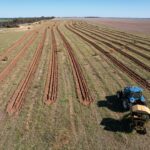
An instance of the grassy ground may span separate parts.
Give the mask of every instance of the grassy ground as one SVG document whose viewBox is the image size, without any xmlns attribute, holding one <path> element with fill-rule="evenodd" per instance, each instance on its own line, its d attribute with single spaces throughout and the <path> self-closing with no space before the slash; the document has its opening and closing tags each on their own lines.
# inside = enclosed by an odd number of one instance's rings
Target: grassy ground
<svg viewBox="0 0 150 150">
<path fill-rule="evenodd" d="M 14 43 L 22 36 L 24 36 L 22 35 L 26 32 L 23 31 L 21 32 L 6 32 L 0 33 L 0 46 L 1 44 L 0 49 L 0 53 L 4 51 L 5 49 L 9 47 Z"/>
<path fill-rule="evenodd" d="M 55 150 L 70 149 L 74 150 L 121 149 L 143 149 L 147 150 L 150 149 L 149 143 L 150 131 L 149 133 L 150 126 L 148 126 L 148 133 L 145 135 L 140 135 L 135 132 L 131 133 L 127 133 L 123 128 L 119 121 L 125 113 L 122 113 L 119 108 L 115 103 L 116 99 L 114 96 L 116 91 L 128 85 L 138 85 L 115 66 L 101 53 L 74 34 L 66 29 L 63 24 L 67 22 L 61 21 L 60 25 L 60 29 L 64 34 L 71 45 L 75 56 L 80 64 L 84 75 L 91 93 L 95 101 L 88 107 L 83 106 L 79 101 L 76 94 L 75 87 L 74 76 L 73 78 L 71 63 L 69 59 L 67 50 L 66 50 L 60 37 L 55 29 L 55 33 L 57 44 L 58 66 L 58 99 L 53 105 L 49 106 L 45 105 L 43 101 L 44 91 L 48 70 L 48 65 L 51 60 L 51 40 L 50 29 L 48 29 L 47 37 L 40 62 L 37 70 L 26 96 L 19 115 L 10 117 L 6 114 L 5 109 L 12 94 L 23 77 L 31 60 L 39 41 L 40 35 L 38 38 L 28 51 L 22 60 L 18 64 L 12 74 L 1 84 L 0 91 L 0 149 L 19 149 Z M 150 92 L 145 89 L 144 94 L 149 102 Z M 123 58 L 121 59 L 128 61 L 123 57 L 115 53 L 113 55 L 118 59 Z M 53 22 L 49 22 L 45 26 L 49 25 L 51 29 Z M 16 55 L 18 51 L 17 50 L 11 55 Z M 143 71 L 143 78 L 145 75 Z M 10 35 L 6 36 L 11 38 Z"/>
</svg>

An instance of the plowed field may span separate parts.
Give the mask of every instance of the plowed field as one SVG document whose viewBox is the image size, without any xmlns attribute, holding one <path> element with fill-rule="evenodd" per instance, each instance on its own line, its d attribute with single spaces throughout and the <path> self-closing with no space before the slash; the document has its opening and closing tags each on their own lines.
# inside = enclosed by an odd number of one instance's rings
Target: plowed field
<svg viewBox="0 0 150 150">
<path fill-rule="evenodd" d="M 13 34 L 12 31 L 0 34 L 0 70 L 0 149 L 6 149 L 11 150 L 20 149 L 34 149 L 41 150 L 45 149 L 56 150 L 60 149 L 87 150 L 121 149 L 122 150 L 131 149 L 150 150 L 150 124 L 148 124 L 147 130 L 147 134 L 141 135 L 134 131 L 130 132 L 126 123 L 120 121 L 126 113 L 122 111 L 116 97 L 116 92 L 122 89 L 126 86 L 139 86 L 145 89 L 143 93 L 150 107 L 150 39 L 114 29 L 107 29 L 99 24 L 93 23 L 87 21 L 65 20 L 55 20 L 53 21 L 47 21 L 33 27 L 28 31 L 19 31 Z"/>
</svg>

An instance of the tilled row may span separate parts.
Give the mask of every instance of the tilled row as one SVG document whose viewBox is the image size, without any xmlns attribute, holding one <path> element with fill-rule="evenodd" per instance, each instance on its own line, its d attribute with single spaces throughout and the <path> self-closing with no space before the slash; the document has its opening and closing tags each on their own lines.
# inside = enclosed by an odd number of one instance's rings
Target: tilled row
<svg viewBox="0 0 150 150">
<path fill-rule="evenodd" d="M 84 76 L 80 65 L 77 60 L 77 59 L 74 54 L 73 51 L 72 47 L 71 46 L 65 37 L 60 31 L 57 27 L 57 30 L 60 36 L 64 43 L 64 45 L 67 50 L 69 57 L 70 60 L 72 65 L 74 80 L 75 80 L 76 90 L 78 97 L 80 101 L 83 105 L 89 105 L 92 101 L 93 103 L 93 99 L 89 91 L 86 80 Z"/>
<path fill-rule="evenodd" d="M 126 73 L 129 77 L 142 86 L 150 91 L 150 83 L 139 75 L 137 74 L 129 68 L 126 66 L 121 62 L 114 57 L 109 53 L 107 52 L 99 46 L 94 42 L 90 40 L 84 36 L 80 34 L 81 32 L 80 33 L 76 32 L 75 28 L 71 28 L 65 25 L 66 28 L 77 35 L 84 40 L 90 44 L 99 51 L 103 54 L 115 65 L 120 68 L 120 70 Z M 89 37 L 91 36 L 84 34 Z"/>
<path fill-rule="evenodd" d="M 18 62 L 24 55 L 28 49 L 32 44 L 34 42 L 38 35 L 38 32 L 35 32 L 31 37 L 21 49 L 19 52 L 13 59 L 2 71 L 1 73 L 0 71 L 0 83 L 2 80 L 3 82 L 5 78 L 6 80 L 6 78 L 11 72 L 15 67 Z"/>
<path fill-rule="evenodd" d="M 41 56 L 45 41 L 46 37 L 47 29 L 45 29 L 44 34 L 43 32 L 42 38 L 36 50 L 32 60 L 28 67 L 27 71 L 24 78 L 19 84 L 19 85 L 10 99 L 10 100 L 7 106 L 6 111 L 7 111 L 9 115 L 16 114 L 18 113 L 24 101 L 24 98 L 26 94 L 30 84 L 33 78 L 38 66 Z"/>
<path fill-rule="evenodd" d="M 48 72 L 47 79 L 46 83 L 45 90 L 44 102 L 49 105 L 50 104 L 54 103 L 55 102 L 57 98 L 58 86 L 58 68 L 57 47 L 56 41 L 53 28 L 51 30 L 51 36 L 52 40 L 51 43 L 52 55 L 50 60 Z"/>
<path fill-rule="evenodd" d="M 22 44 L 23 41 L 34 32 L 32 31 L 30 32 L 25 33 L 19 40 L 18 40 L 8 48 L 5 50 L 0 54 L 0 61 L 5 58 L 5 57 L 9 55 L 9 53 L 13 50 L 18 46 L 21 44 Z"/>
<path fill-rule="evenodd" d="M 142 68 L 149 72 L 150 72 L 150 67 L 145 64 L 136 58 L 135 58 L 129 54 L 124 51 L 121 50 L 110 43 L 99 39 L 95 37 L 88 34 L 89 33 L 91 33 L 97 36 L 97 37 L 101 37 L 102 38 L 99 34 L 96 34 L 87 30 L 82 29 L 82 30 L 75 27 L 74 28 L 75 30 L 80 32 L 90 37 L 95 40 L 99 41 L 103 43 L 109 47 L 113 48 L 113 50 L 114 50 L 121 54 L 135 63 Z M 72 27 L 71 25 L 70 27 Z"/>
<path fill-rule="evenodd" d="M 94 31 L 90 33 L 94 35 L 96 35 L 103 39 L 110 41 L 113 43 L 125 48 L 130 51 L 148 60 L 150 60 L 150 57 L 149 56 L 142 53 L 130 47 L 129 45 L 132 45 L 142 50 L 142 51 L 146 50 L 144 51 L 150 52 L 150 49 L 145 48 L 139 45 L 133 44 L 133 42 L 128 42 L 130 41 L 124 40 L 123 39 L 116 37 L 118 36 L 113 36 L 111 32 L 109 34 L 108 30 L 107 32 L 105 31 L 101 31 L 93 28 L 87 25 L 82 25 L 82 26 L 75 24 L 74 26 L 79 28 L 86 29 L 89 31 L 87 32 Z M 120 42 L 119 41 L 125 42 L 127 44 L 123 44 Z M 105 35 L 106 37 L 105 37 L 101 35 Z M 107 36 L 109 38 L 106 38 Z M 111 39 L 113 40 L 110 40 Z"/>
<path fill-rule="evenodd" d="M 111 31 L 111 35 L 112 34 L 121 38 L 123 38 L 127 40 L 134 40 L 140 44 L 150 46 L 150 40 L 146 38 L 138 36 L 128 33 L 120 31 L 113 30 L 109 29 L 109 31 L 107 27 L 107 29 L 105 28 L 101 29 L 102 31 L 110 33 Z M 90 24 L 91 27 L 94 28 L 95 28 L 95 26 Z M 150 51 L 148 48 L 147 51 Z M 88 24 L 87 22 L 86 24 Z M 139 46 L 138 44 L 137 46 Z"/>
</svg>

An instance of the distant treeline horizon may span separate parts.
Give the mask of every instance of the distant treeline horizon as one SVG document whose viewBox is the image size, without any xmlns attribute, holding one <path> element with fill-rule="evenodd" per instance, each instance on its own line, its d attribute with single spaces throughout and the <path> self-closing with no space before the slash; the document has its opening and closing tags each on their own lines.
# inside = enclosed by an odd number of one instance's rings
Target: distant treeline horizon
<svg viewBox="0 0 150 150">
<path fill-rule="evenodd" d="M 44 20 L 48 20 L 56 18 L 54 16 L 50 17 L 46 17 L 42 16 L 43 17 L 29 17 L 23 18 L 25 17 L 13 18 L 0 18 L 0 28 L 6 28 L 19 27 L 20 24 L 31 23 L 38 22 Z"/>
</svg>

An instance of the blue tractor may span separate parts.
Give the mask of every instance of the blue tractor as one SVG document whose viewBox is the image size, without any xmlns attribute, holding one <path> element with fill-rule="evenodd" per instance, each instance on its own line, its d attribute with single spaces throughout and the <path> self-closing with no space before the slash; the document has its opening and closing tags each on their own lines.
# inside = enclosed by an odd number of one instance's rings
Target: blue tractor
<svg viewBox="0 0 150 150">
<path fill-rule="evenodd" d="M 142 105 L 146 105 L 146 102 L 144 97 L 142 93 L 143 91 L 143 89 L 139 87 L 135 86 L 131 86 L 129 87 L 125 87 L 122 91 L 118 91 L 117 93 L 117 97 L 120 101 L 121 99 L 122 106 L 124 110 L 128 110 L 134 105 L 138 105 L 136 104 Z"/>
<path fill-rule="evenodd" d="M 147 105 L 146 102 L 146 101 L 142 93 L 143 91 L 143 89 L 139 87 L 133 86 L 129 86 L 131 87 L 125 87 L 122 91 L 118 91 L 117 93 L 117 97 L 121 103 L 122 106 L 124 110 L 128 110 L 130 111 L 129 114 L 128 114 L 124 117 L 129 119 L 131 129 L 135 129 L 137 132 L 146 134 L 146 126 L 150 118 L 150 110 Z"/>
</svg>

